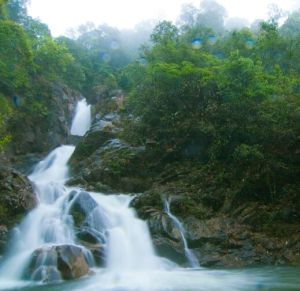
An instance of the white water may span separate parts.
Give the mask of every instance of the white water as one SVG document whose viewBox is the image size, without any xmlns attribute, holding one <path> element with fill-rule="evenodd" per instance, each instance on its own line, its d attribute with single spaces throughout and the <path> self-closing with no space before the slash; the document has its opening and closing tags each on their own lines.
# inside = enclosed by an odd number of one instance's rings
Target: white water
<svg viewBox="0 0 300 291">
<path fill-rule="evenodd" d="M 199 268 L 200 266 L 199 262 L 192 250 L 191 251 L 188 247 L 187 241 L 185 237 L 185 230 L 182 224 L 178 219 L 178 218 L 171 213 L 170 208 L 170 204 L 168 200 L 165 200 L 165 211 L 172 221 L 174 225 L 178 230 L 181 236 L 184 247 L 184 252 L 190 266 L 190 267 L 195 268 Z"/>
<path fill-rule="evenodd" d="M 107 269 L 112 272 L 119 272 L 149 270 L 155 270 L 163 267 L 162 261 L 157 257 L 155 255 L 148 228 L 145 222 L 136 218 L 133 210 L 129 206 L 132 197 L 125 195 L 110 195 L 108 196 L 97 193 L 91 193 L 94 200 L 98 203 L 100 212 L 96 208 L 96 211 L 106 218 L 95 216 L 93 218 L 94 222 L 90 225 L 95 225 L 101 221 L 102 226 L 101 227 L 108 230 L 107 265 Z"/>
<path fill-rule="evenodd" d="M 72 122 L 71 131 L 70 131 L 72 135 L 83 136 L 89 129 L 91 125 L 91 106 L 87 104 L 86 99 L 82 99 L 84 100 L 79 101 L 77 105 L 75 114 L 74 118 Z"/>
<path fill-rule="evenodd" d="M 156 256 L 152 244 L 148 228 L 145 222 L 136 218 L 134 211 L 128 207 L 132 198 L 125 195 L 112 195 L 108 196 L 98 193 L 88 193 L 78 188 L 68 188 L 64 184 L 68 177 L 68 170 L 67 163 L 75 148 L 76 147 L 63 145 L 50 153 L 45 159 L 38 163 L 29 179 L 33 182 L 38 201 L 38 206 L 30 212 L 15 232 L 14 244 L 11 248 L 7 259 L 2 265 L 0 271 L 0 289 L 18 285 L 22 279 L 24 272 L 30 261 L 32 253 L 37 249 L 46 249 L 53 245 L 66 244 L 79 244 L 76 238 L 76 233 L 72 217 L 69 212 L 74 202 L 78 200 L 82 208 L 86 210 L 87 215 L 84 225 L 98 235 L 100 241 L 106 245 L 105 254 L 106 269 L 113 278 L 119 277 L 128 272 L 137 272 L 164 269 L 167 265 L 167 261 Z M 90 117 L 84 100 L 80 102 L 76 116 L 72 127 L 77 134 L 83 129 L 78 122 L 79 119 L 83 124 L 87 124 Z M 89 250 L 85 250 L 87 255 L 90 256 Z"/>
<path fill-rule="evenodd" d="M 8 258 L 1 267 L 0 272 L 0 280 L 3 279 L 10 281 L 16 281 L 21 280 L 24 271 L 34 250 L 47 245 L 69 243 L 74 244 L 74 235 L 71 223 L 68 219 L 68 215 L 64 210 L 64 202 L 67 192 L 63 185 L 68 176 L 66 163 L 74 150 L 74 146 L 62 146 L 53 151 L 42 161 L 37 165 L 32 175 L 28 176 L 34 184 L 39 204 L 34 210 L 29 213 L 19 227 L 15 230 L 15 236 L 13 240 L 14 244 L 10 250 Z"/>
</svg>

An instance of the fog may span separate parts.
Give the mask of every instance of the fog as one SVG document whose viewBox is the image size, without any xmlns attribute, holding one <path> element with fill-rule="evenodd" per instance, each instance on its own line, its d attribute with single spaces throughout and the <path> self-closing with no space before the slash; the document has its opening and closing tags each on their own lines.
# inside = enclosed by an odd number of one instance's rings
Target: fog
<svg viewBox="0 0 300 291">
<path fill-rule="evenodd" d="M 200 6 L 200 0 L 166 0 L 162 1 L 158 0 L 147 1 L 129 0 L 125 1 L 119 0 L 104 1 L 90 0 L 79 0 L 75 1 L 69 0 L 31 0 L 28 9 L 29 14 L 34 18 L 38 18 L 49 26 L 53 36 L 65 35 L 70 28 L 77 27 L 88 22 L 92 22 L 98 25 L 105 23 L 119 29 L 132 29 L 139 23 L 149 20 L 169 20 L 175 22 L 179 17 L 182 5 L 190 3 L 198 9 Z M 242 18 L 250 23 L 258 19 L 267 19 L 268 13 L 270 3 L 274 3 L 283 10 L 287 11 L 291 11 L 300 7 L 299 1 L 295 0 L 247 0 L 243 1 L 237 0 L 218 0 L 217 2 L 225 8 L 226 12 L 226 18 Z M 201 1 L 204 2 L 215 2 L 213 1 Z M 234 26 L 238 23 L 235 22 Z"/>
</svg>

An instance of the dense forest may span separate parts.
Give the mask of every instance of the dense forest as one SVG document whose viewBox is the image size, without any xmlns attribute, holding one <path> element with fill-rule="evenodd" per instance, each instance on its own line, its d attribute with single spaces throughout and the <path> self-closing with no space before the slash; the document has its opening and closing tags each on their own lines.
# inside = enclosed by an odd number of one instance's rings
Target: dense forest
<svg viewBox="0 0 300 291">
<path fill-rule="evenodd" d="M 117 111 L 123 129 L 118 133 L 118 137 L 134 147 L 144 146 L 147 152 L 139 162 L 123 154 L 107 163 L 114 175 L 125 176 L 132 173 L 140 178 L 147 176 L 147 190 L 154 186 L 154 193 L 162 185 L 167 185 L 162 191 L 184 192 L 186 205 L 178 208 L 176 214 L 185 217 L 192 213 L 200 219 L 206 216 L 197 207 L 198 203 L 208 207 L 212 214 L 221 210 L 229 214 L 244 203 L 256 203 L 257 215 L 253 215 L 251 225 L 276 235 L 288 224 L 297 227 L 300 220 L 300 25 L 300 10 L 283 17 L 279 10 L 274 8 L 268 20 L 254 22 L 249 29 L 233 21 L 227 27 L 225 23 L 226 10 L 214 1 L 202 1 L 201 8 L 188 5 L 183 7 L 179 21 L 176 25 L 168 21 L 145 23 L 130 31 L 121 31 L 107 25 L 86 24 L 73 31 L 73 36 L 53 38 L 47 25 L 27 15 L 26 0 L 0 0 L 0 155 L 12 155 L 13 145 L 19 142 L 19 132 L 24 126 L 24 120 L 30 119 L 28 126 L 39 125 L 47 132 L 47 120 L 52 117 L 50 88 L 55 84 L 66 86 L 81 93 L 93 105 L 105 111 Z M 118 107 L 110 99 L 117 93 L 125 96 L 124 102 Z M 42 153 L 45 149 L 36 147 L 33 151 Z"/>
</svg>

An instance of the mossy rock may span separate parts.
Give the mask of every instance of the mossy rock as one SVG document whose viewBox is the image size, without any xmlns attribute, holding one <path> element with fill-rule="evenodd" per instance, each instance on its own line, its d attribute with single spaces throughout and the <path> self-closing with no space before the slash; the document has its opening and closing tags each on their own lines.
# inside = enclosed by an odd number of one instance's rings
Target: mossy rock
<svg viewBox="0 0 300 291">
<path fill-rule="evenodd" d="M 108 131 L 95 131 L 87 134 L 81 142 L 79 142 L 75 149 L 74 153 L 72 155 L 69 161 L 69 164 L 73 173 L 78 173 L 82 165 L 82 161 L 83 161 L 88 158 L 100 147 L 108 140 L 113 138 L 116 135 L 112 132 Z"/>
<path fill-rule="evenodd" d="M 70 194 L 70 198 L 68 199 L 73 200 L 72 205 L 70 209 L 70 214 L 72 215 L 74 223 L 76 227 L 81 227 L 84 222 L 91 211 L 96 207 L 97 207 L 97 203 L 95 201 L 90 195 L 88 192 L 83 192 L 85 191 L 77 192 L 75 191 Z"/>
</svg>

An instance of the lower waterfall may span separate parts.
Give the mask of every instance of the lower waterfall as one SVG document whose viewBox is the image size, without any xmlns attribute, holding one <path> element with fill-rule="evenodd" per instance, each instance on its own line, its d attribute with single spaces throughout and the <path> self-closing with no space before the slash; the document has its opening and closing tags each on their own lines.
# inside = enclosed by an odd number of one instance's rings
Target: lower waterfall
<svg viewBox="0 0 300 291">
<path fill-rule="evenodd" d="M 261 281 L 265 279 L 257 275 L 245 274 L 239 271 L 234 272 L 193 268 L 183 269 L 172 262 L 155 254 L 147 224 L 136 217 L 134 211 L 129 206 L 132 196 L 119 194 L 107 195 L 99 193 L 91 193 L 79 188 L 66 187 L 64 184 L 68 177 L 67 161 L 74 151 L 74 146 L 61 146 L 53 151 L 37 165 L 34 171 L 29 177 L 34 184 L 39 203 L 37 207 L 27 215 L 22 223 L 16 228 L 13 243 L 7 256 L 0 269 L 0 290 L 81 290 L 91 291 L 102 290 L 119 291 L 164 290 L 260 290 L 255 288 L 257 280 Z M 85 259 L 91 272 L 84 278 L 63 283 L 63 278 L 53 261 L 52 253 L 56 250 L 69 247 L 79 251 Z M 85 215 L 81 223 L 85 232 L 89 231 L 97 242 L 103 246 L 103 267 L 96 267 L 95 260 L 91 250 L 78 239 L 78 228 L 71 212 L 79 207 Z M 28 275 L 28 270 L 31 266 L 33 254 L 36 254 L 35 269 Z M 57 284 L 47 284 L 50 278 Z M 168 215 L 172 215 L 167 207 Z"/>
<path fill-rule="evenodd" d="M 93 260 L 89 250 L 79 243 L 76 234 L 73 218 L 70 211 L 75 200 L 80 196 L 85 195 L 84 199 L 79 199 L 80 208 L 89 210 L 84 222 L 84 227 L 89 229 L 104 247 L 104 265 L 111 273 L 127 271 L 156 270 L 165 268 L 167 261 L 155 256 L 148 228 L 145 222 L 136 218 L 134 212 L 129 206 L 132 197 L 125 195 L 104 195 L 100 193 L 89 193 L 77 188 L 67 188 L 64 183 L 68 177 L 67 161 L 74 151 L 74 146 L 61 146 L 53 151 L 37 165 L 34 171 L 29 177 L 34 184 L 39 203 L 37 207 L 28 215 L 15 232 L 14 244 L 11 248 L 10 254 L 7 260 L 2 266 L 0 272 L 0 277 L 9 280 L 22 280 L 27 268 L 33 252 L 38 249 L 46 249 L 54 245 L 79 245 L 83 250 L 91 268 L 93 265 Z M 42 272 L 40 279 L 45 282 L 50 273 L 45 264 L 41 263 L 40 267 Z"/>
</svg>

